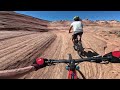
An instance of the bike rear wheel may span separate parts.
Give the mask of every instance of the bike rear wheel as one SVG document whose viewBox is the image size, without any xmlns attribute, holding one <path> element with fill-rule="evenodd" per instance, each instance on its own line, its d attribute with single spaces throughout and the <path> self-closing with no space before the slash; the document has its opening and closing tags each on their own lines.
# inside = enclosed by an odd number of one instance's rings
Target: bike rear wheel
<svg viewBox="0 0 120 90">
<path fill-rule="evenodd" d="M 68 54 L 68 60 L 72 60 L 72 55 L 70 54 Z"/>
<path fill-rule="evenodd" d="M 84 49 L 81 42 L 78 42 L 77 48 L 77 52 L 80 57 L 83 58 L 84 50 Z"/>
</svg>

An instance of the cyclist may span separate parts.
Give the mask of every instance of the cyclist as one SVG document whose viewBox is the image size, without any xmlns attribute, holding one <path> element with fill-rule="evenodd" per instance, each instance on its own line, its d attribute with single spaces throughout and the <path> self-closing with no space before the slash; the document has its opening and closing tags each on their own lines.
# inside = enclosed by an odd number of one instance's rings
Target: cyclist
<svg viewBox="0 0 120 90">
<path fill-rule="evenodd" d="M 81 43 L 81 39 L 83 32 L 83 27 L 82 20 L 78 17 L 80 16 L 76 16 L 73 18 L 74 22 L 72 22 L 70 26 L 69 32 L 70 34 L 73 27 L 73 31 L 72 40 L 74 44 L 74 40 L 77 38 L 78 34 L 80 36 L 79 40 Z"/>
</svg>

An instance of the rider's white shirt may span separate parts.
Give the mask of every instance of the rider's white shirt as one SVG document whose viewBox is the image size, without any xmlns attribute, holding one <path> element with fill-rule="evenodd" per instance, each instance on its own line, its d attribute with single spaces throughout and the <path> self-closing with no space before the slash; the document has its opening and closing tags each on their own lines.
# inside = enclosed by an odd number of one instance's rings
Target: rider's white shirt
<svg viewBox="0 0 120 90">
<path fill-rule="evenodd" d="M 71 23 L 71 26 L 73 26 L 73 31 L 76 32 L 83 32 L 83 25 L 81 21 L 75 21 Z"/>
</svg>

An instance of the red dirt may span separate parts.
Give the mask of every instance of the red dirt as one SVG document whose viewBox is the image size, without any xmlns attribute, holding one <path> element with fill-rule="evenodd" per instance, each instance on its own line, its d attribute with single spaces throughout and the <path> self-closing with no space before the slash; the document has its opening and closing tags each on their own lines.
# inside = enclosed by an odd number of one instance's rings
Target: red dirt
<svg viewBox="0 0 120 90">
<path fill-rule="evenodd" d="M 80 58 L 77 54 L 77 53 L 73 48 L 73 44 L 71 40 L 71 34 L 68 33 L 69 24 L 72 22 L 68 21 L 63 21 L 51 22 L 42 20 L 34 19 L 30 17 L 23 15 L 17 15 L 16 13 L 12 12 L 1 12 L 0 15 L 1 20 L 0 25 L 0 30 L 1 28 L 0 35 L 0 70 L 12 69 L 17 68 L 23 67 L 31 65 L 35 58 L 40 57 L 55 59 L 67 59 L 67 54 L 70 53 L 74 59 L 78 59 Z M 88 56 L 90 56 L 96 52 L 97 53 L 101 55 L 105 55 L 104 54 L 114 50 L 120 50 L 120 37 L 118 37 L 116 33 L 112 34 L 108 32 L 113 31 L 119 32 L 120 31 L 118 26 L 104 26 L 106 25 L 101 26 L 98 24 L 90 22 L 86 22 L 84 28 L 84 33 L 82 38 L 83 46 Z M 79 64 L 81 70 L 84 76 L 88 79 L 119 79 L 120 77 L 120 71 L 119 73 L 120 64 L 108 63 L 110 64 L 102 64 L 96 63 L 84 62 Z M 30 72 L 23 75 L 17 76 L 11 78 L 28 79 L 66 79 L 67 77 L 67 72 L 65 69 L 65 64 L 59 64 L 52 66 L 48 67 L 48 66 L 37 71 Z M 11 25 L 9 20 L 11 16 L 11 20 L 14 16 L 14 18 L 11 22 L 15 22 L 16 19 L 16 23 Z M 21 27 L 25 25 L 27 25 L 27 30 L 25 27 Z M 3 20 L 5 24 L 4 26 L 3 24 Z M 91 24 L 89 26 L 89 23 L 93 23 Z M 9 22 L 7 22 L 8 19 Z M 9 15 L 10 17 L 8 18 Z M 19 27 L 18 25 L 19 22 Z"/>
</svg>

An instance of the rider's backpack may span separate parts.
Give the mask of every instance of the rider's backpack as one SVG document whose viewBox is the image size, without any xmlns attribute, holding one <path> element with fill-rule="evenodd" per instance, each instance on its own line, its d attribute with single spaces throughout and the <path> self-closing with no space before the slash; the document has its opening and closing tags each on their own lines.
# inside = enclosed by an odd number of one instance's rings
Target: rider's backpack
<svg viewBox="0 0 120 90">
<path fill-rule="evenodd" d="M 112 58 L 108 60 L 110 61 L 108 62 L 119 63 L 120 63 L 120 51 L 114 51 L 109 53 L 108 53 L 103 56 L 103 57 L 107 57 L 110 56 Z"/>
</svg>

